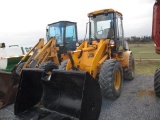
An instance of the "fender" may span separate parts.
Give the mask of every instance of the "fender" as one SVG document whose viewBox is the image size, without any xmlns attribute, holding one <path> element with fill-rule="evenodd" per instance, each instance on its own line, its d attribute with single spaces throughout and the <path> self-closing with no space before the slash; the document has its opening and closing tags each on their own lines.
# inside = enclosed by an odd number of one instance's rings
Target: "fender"
<svg viewBox="0 0 160 120">
<path fill-rule="evenodd" d="M 131 53 L 132 55 L 132 52 L 130 51 L 126 51 L 122 53 L 124 54 L 122 55 L 124 59 L 121 61 L 120 62 L 123 68 L 124 67 L 129 67 L 129 58 Z"/>
</svg>

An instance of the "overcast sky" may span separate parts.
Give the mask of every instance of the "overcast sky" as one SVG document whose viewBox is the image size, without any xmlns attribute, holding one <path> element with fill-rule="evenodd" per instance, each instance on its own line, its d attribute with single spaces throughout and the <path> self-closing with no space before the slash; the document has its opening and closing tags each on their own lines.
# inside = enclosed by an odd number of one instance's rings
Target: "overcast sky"
<svg viewBox="0 0 160 120">
<path fill-rule="evenodd" d="M 152 15 L 153 7 L 155 0 L 1 0 L 0 3 L 0 42 L 5 42 L 7 46 L 9 45 L 13 45 L 17 44 L 22 46 L 23 45 L 33 45 L 37 43 L 40 38 L 46 38 L 45 33 L 47 24 L 63 20 L 74 21 L 72 22 L 77 22 L 78 32 L 78 38 L 83 39 L 85 34 L 86 24 L 88 20 L 87 14 L 96 10 L 111 8 L 115 9 L 123 14 L 123 22 L 125 37 L 134 36 L 146 36 L 144 35 L 151 36 L 152 20 Z"/>
</svg>

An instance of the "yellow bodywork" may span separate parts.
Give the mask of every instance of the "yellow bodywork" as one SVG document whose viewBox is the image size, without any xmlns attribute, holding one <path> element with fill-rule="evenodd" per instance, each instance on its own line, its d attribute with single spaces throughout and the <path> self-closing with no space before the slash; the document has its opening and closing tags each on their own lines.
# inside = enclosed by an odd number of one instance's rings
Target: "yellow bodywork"
<svg viewBox="0 0 160 120">
<path fill-rule="evenodd" d="M 115 12 L 121 15 L 122 15 L 122 13 L 117 11 L 113 9 L 101 9 L 103 10 L 99 10 L 92 12 L 88 13 L 88 16 L 93 15 L 101 14 L 107 12 Z"/>
<path fill-rule="evenodd" d="M 58 57 L 57 56 L 57 52 L 58 48 L 56 46 L 56 39 L 54 38 L 52 38 L 44 45 L 40 43 L 39 42 L 37 46 L 36 49 L 37 50 L 38 50 L 36 55 L 29 58 L 26 63 L 25 62 L 24 69 L 30 62 L 31 61 L 38 61 L 37 64 L 38 65 L 48 61 L 49 60 L 51 60 L 55 62 L 55 64 L 59 65 Z M 39 46 L 40 46 L 42 47 L 37 47 Z"/>
<path fill-rule="evenodd" d="M 52 61 L 57 65 L 59 65 L 59 59 L 57 53 L 57 52 L 59 49 L 60 48 L 56 47 L 56 38 L 54 37 L 52 38 L 44 45 L 44 40 L 43 38 L 39 40 L 39 41 L 27 54 L 27 55 L 22 58 L 21 61 L 24 61 L 28 55 L 29 56 L 30 56 L 28 60 L 27 60 L 23 66 L 23 68 L 28 68 L 32 67 L 29 65 L 32 64 L 33 61 L 36 61 L 36 63 L 35 67 L 37 67 L 41 64 L 43 64 L 43 63 L 48 61 Z M 67 56 L 63 55 L 61 57 L 63 58 L 60 58 L 64 60 L 67 59 Z M 20 71 L 19 76 L 21 73 Z"/>
<path fill-rule="evenodd" d="M 59 65 L 59 61 L 57 55 L 57 50 L 60 48 L 56 47 L 56 39 L 55 38 L 51 38 L 46 44 L 46 45 L 43 46 L 43 47 L 33 59 L 34 60 L 38 60 L 38 63 L 36 64 L 40 64 L 41 62 L 41 64 L 50 60 L 53 61 L 54 61 L 55 64 Z"/>
<path fill-rule="evenodd" d="M 85 71 L 89 73 L 93 78 L 97 78 L 96 77 L 100 70 L 101 66 L 105 60 L 110 59 L 115 59 L 121 62 L 122 67 L 128 67 L 129 59 L 130 50 L 123 53 L 114 53 L 112 57 L 111 56 L 111 47 L 109 43 L 109 39 L 103 40 L 102 38 L 99 42 L 95 41 L 92 41 L 92 45 L 90 45 L 89 46 L 88 41 L 84 41 L 76 50 L 71 52 L 74 63 L 74 65 L 77 69 L 81 71 Z M 71 70 L 72 68 L 71 60 L 67 63 L 66 70 Z"/>
</svg>

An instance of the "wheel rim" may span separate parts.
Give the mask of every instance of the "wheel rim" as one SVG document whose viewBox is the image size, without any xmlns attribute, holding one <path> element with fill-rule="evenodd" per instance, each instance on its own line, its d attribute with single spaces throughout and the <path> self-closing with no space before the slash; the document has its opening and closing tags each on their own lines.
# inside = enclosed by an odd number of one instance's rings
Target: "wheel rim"
<svg viewBox="0 0 160 120">
<path fill-rule="evenodd" d="M 121 75 L 120 70 L 117 69 L 114 75 L 114 85 L 116 90 L 119 90 L 121 83 Z"/>
</svg>

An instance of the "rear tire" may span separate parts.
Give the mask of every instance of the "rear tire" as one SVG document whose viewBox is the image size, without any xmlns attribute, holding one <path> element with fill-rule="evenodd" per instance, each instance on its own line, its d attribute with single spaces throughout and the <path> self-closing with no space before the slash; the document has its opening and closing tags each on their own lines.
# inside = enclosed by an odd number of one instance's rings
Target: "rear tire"
<svg viewBox="0 0 160 120">
<path fill-rule="evenodd" d="M 129 57 L 129 68 L 124 68 L 123 70 L 123 74 L 124 80 L 128 80 L 129 81 L 134 79 L 135 71 L 135 66 L 133 54 L 131 53 Z"/>
<path fill-rule="evenodd" d="M 160 68 L 159 68 L 155 71 L 154 80 L 154 90 L 157 97 L 160 97 Z"/>
<path fill-rule="evenodd" d="M 122 83 L 123 79 L 123 73 L 121 63 L 120 65 L 119 61 L 115 60 L 106 60 L 103 64 L 100 71 L 99 78 L 99 82 L 101 89 L 102 94 L 105 98 L 114 99 L 118 98 L 120 96 Z"/>
</svg>

